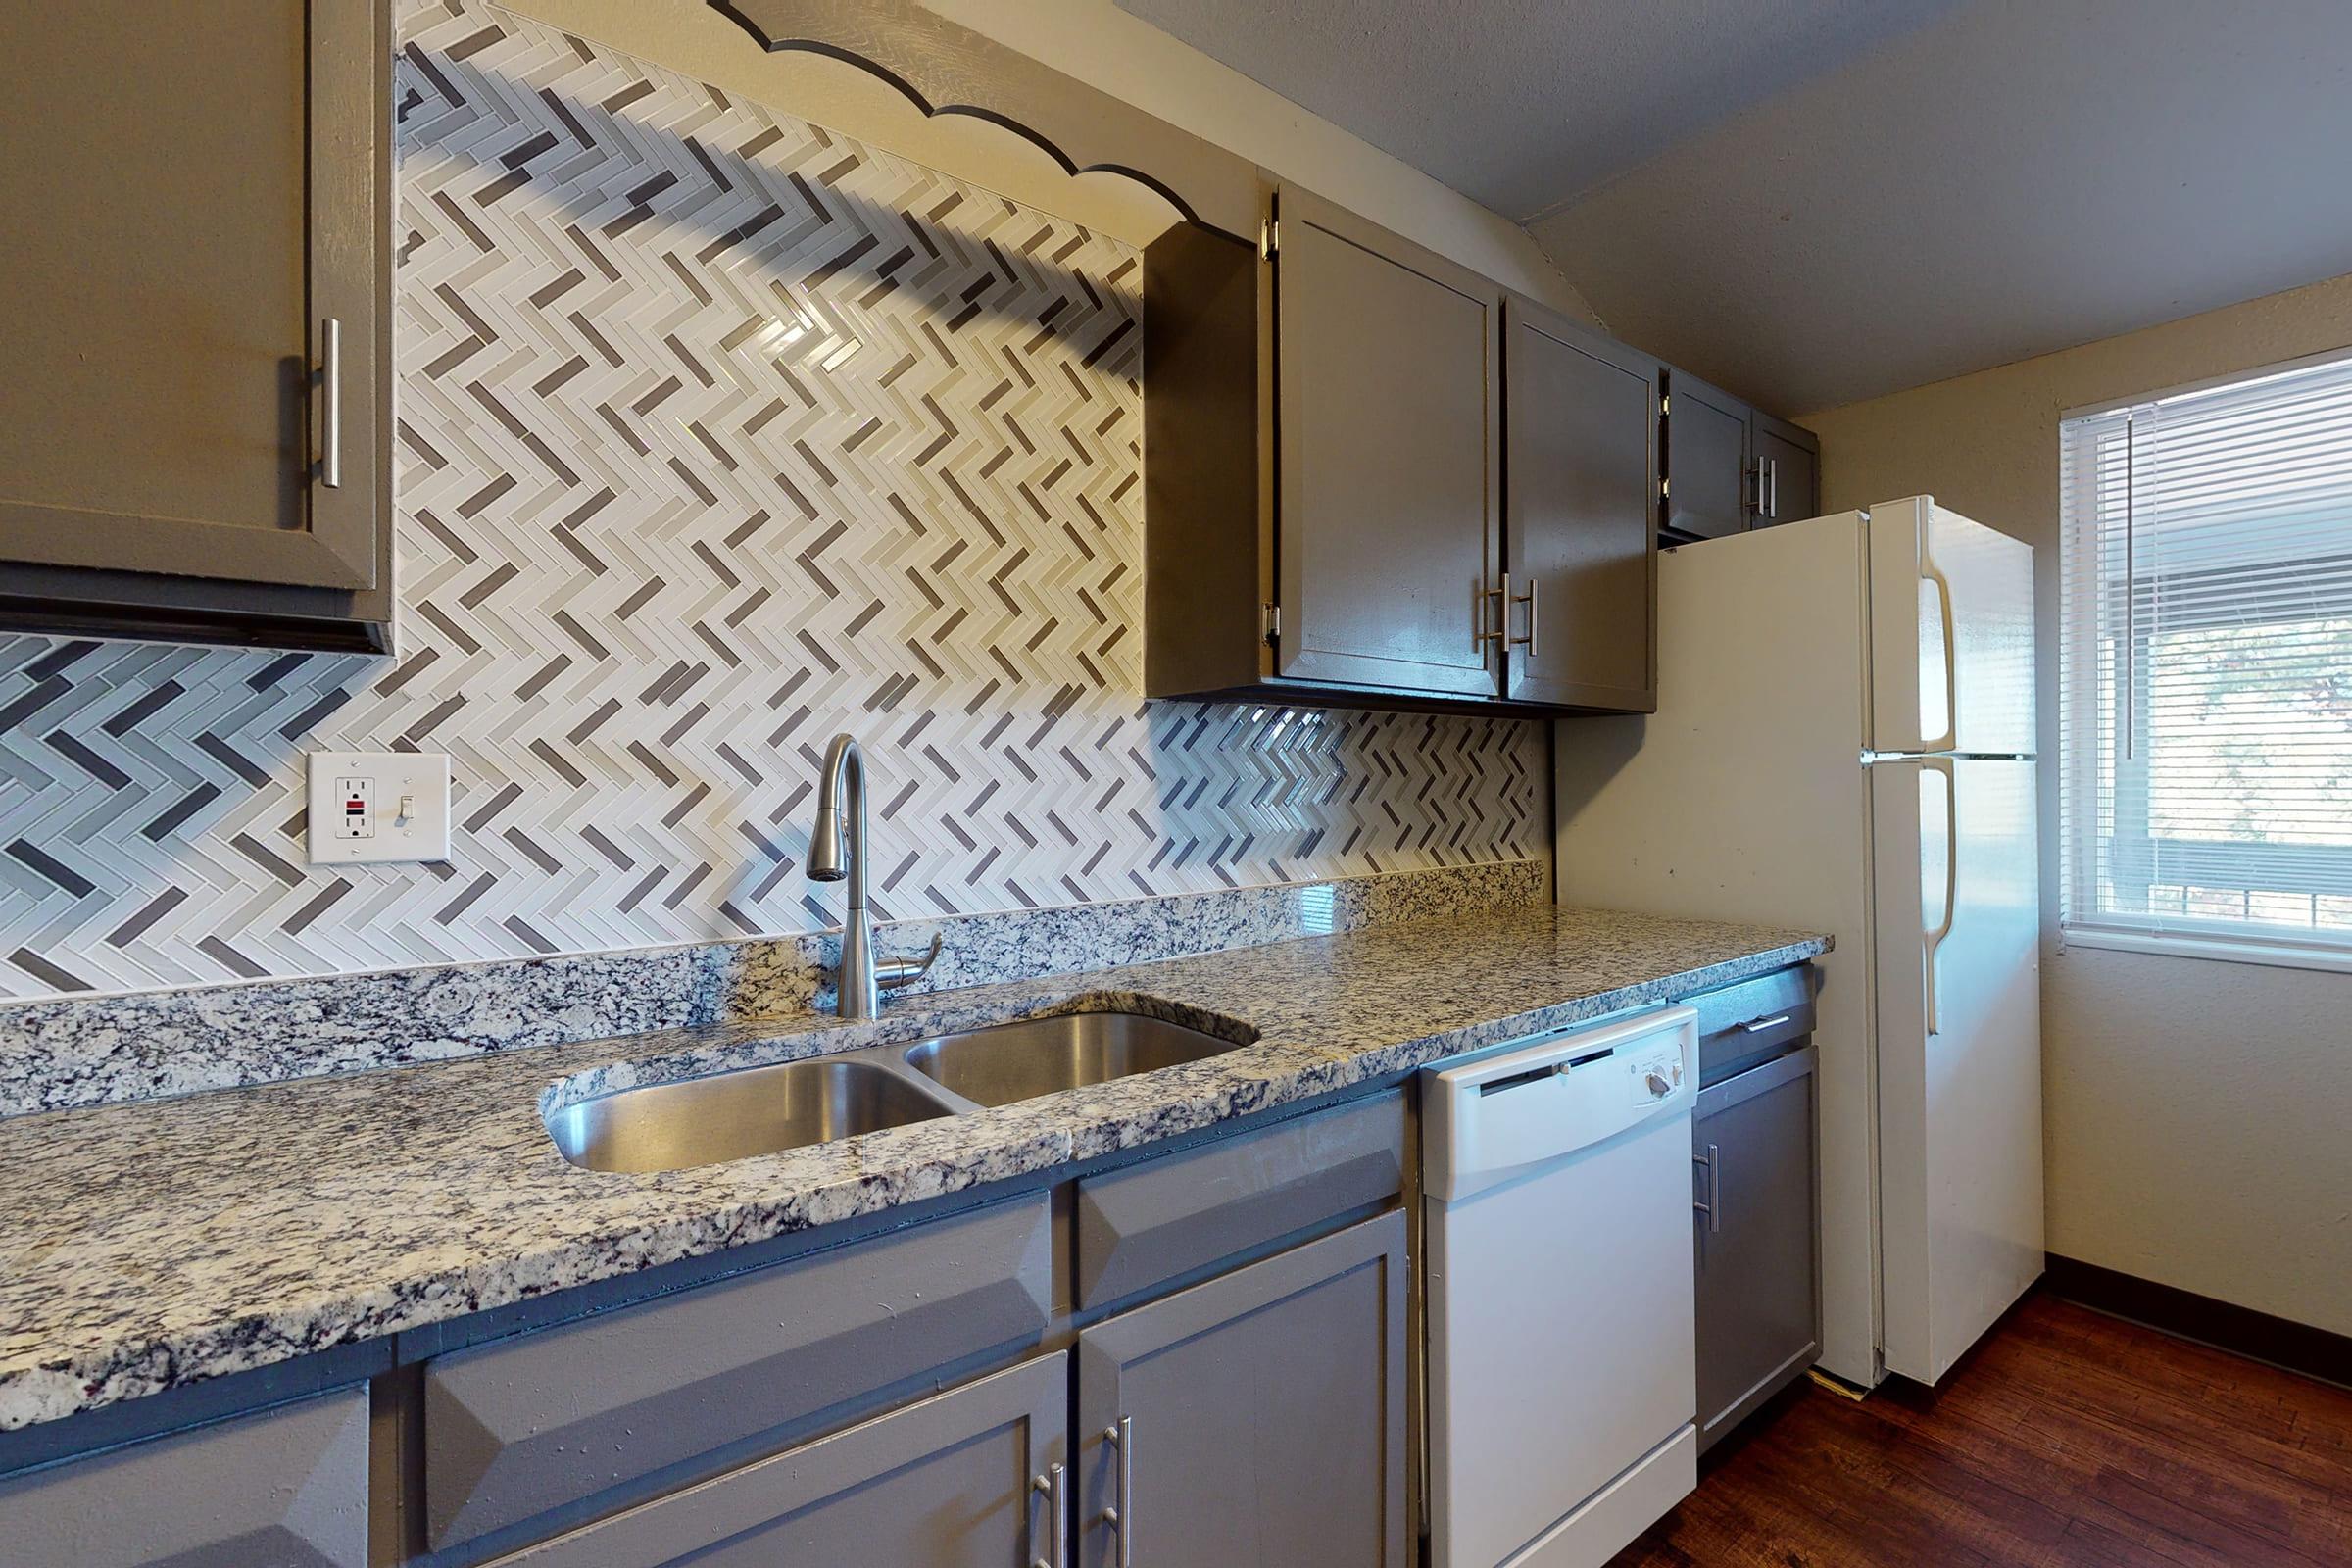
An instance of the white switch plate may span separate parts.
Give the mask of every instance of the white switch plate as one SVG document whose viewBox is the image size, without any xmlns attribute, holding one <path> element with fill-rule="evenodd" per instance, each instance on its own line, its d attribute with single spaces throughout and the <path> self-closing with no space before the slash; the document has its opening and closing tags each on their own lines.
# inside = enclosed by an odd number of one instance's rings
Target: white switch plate
<svg viewBox="0 0 2352 1568">
<path fill-rule="evenodd" d="M 449 858 L 450 767 L 447 754 L 319 752 L 309 756 L 308 804 L 309 859 L 312 864 L 446 861 Z"/>
</svg>

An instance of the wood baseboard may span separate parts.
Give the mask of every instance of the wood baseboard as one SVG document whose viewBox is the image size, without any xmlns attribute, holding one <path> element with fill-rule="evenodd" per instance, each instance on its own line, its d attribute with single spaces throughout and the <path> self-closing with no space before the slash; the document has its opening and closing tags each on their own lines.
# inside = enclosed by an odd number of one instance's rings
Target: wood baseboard
<svg viewBox="0 0 2352 1568">
<path fill-rule="evenodd" d="M 2352 1387 L 2352 1338 L 2057 1254 L 2048 1254 L 2042 1288 L 2052 1295 L 2112 1315 L 2336 1385 Z"/>
</svg>

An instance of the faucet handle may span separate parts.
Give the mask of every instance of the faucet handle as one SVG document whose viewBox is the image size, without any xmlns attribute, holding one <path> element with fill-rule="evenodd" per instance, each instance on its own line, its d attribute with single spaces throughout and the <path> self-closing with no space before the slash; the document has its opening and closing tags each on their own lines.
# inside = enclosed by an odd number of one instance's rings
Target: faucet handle
<svg viewBox="0 0 2352 1568">
<path fill-rule="evenodd" d="M 927 974 L 940 956 L 943 949 L 943 936 L 935 933 L 924 956 L 919 958 L 903 957 L 878 960 L 874 966 L 877 987 L 892 988 L 907 985 Z"/>
</svg>

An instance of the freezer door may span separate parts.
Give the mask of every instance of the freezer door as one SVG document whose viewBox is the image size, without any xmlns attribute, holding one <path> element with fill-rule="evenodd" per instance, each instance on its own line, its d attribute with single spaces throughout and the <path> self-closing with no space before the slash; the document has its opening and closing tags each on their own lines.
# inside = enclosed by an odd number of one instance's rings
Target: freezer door
<svg viewBox="0 0 2352 1568">
<path fill-rule="evenodd" d="M 1872 695 L 1868 746 L 1878 752 L 2031 755 L 2035 749 L 2034 697 L 2033 551 L 2030 546 L 1935 504 L 1931 497 L 1915 497 L 1874 505 L 1869 515 Z"/>
<path fill-rule="evenodd" d="M 2034 762 L 1929 757 L 1876 761 L 1871 767 L 1876 884 L 1877 1029 L 1885 1365 L 1892 1371 L 1932 1385 L 2038 1278 L 2043 1262 L 2041 1079 L 2038 1023 L 2038 912 Z"/>
</svg>

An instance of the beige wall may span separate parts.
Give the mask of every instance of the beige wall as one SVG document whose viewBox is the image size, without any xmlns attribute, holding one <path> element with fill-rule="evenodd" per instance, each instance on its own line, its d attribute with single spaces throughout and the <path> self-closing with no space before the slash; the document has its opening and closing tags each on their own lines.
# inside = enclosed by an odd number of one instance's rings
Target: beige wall
<svg viewBox="0 0 2352 1568">
<path fill-rule="evenodd" d="M 1102 0 L 928 0 L 931 9 L 1228 149 L 1496 280 L 1589 321 L 1592 310 L 1521 227 Z M 1067 175 L 1045 153 L 1013 133 L 962 115 L 928 120 L 893 89 L 854 67 L 804 53 L 765 55 L 740 27 L 702 0 L 503 0 L 510 9 L 612 46 L 1138 245 L 1146 243 L 1176 218 L 1164 200 L 1128 180 L 1109 174 Z"/>
<path fill-rule="evenodd" d="M 2045 930 L 2044 1011 L 2049 1246 L 2053 1251 L 2339 1332 L 2352 1333 L 2352 975 L 2056 946 L 2056 777 L 2042 766 Z M 1807 416 L 1823 441 L 1825 509 L 1841 510 L 1919 491 L 2036 546 L 2042 755 L 2055 757 L 2060 413 L 2352 344 L 2352 275 L 2097 343 Z"/>
</svg>

